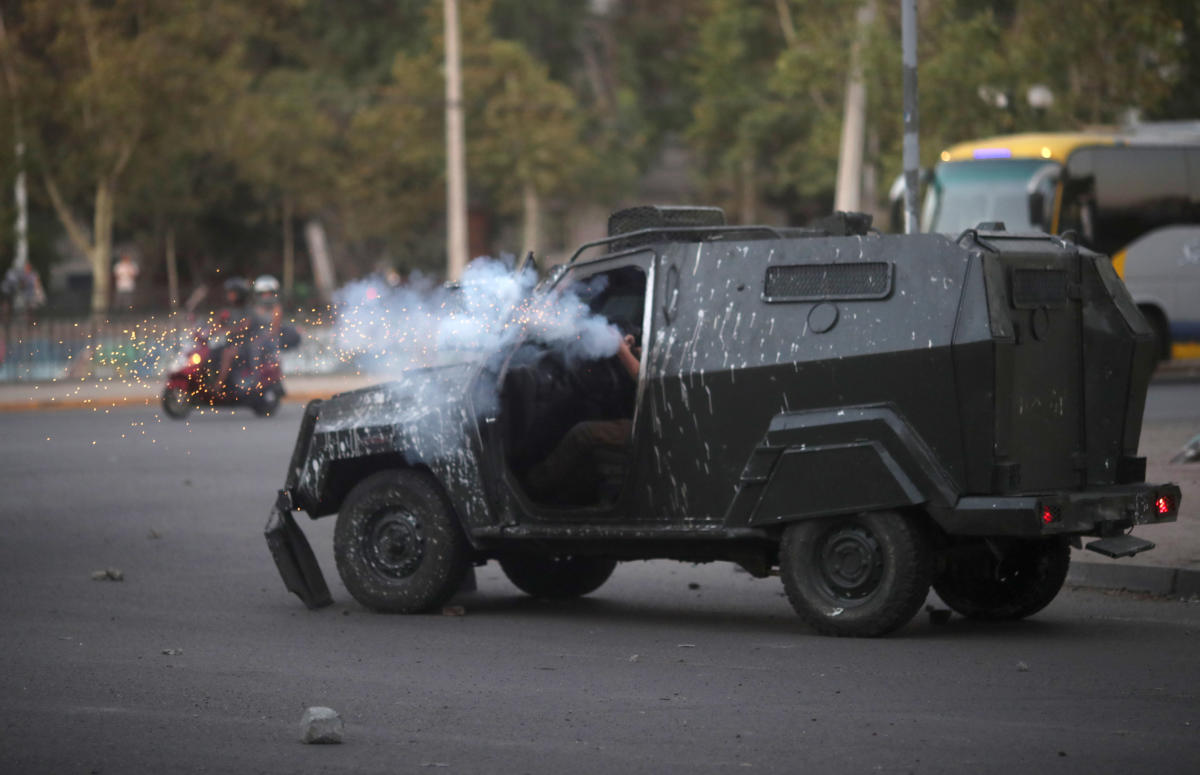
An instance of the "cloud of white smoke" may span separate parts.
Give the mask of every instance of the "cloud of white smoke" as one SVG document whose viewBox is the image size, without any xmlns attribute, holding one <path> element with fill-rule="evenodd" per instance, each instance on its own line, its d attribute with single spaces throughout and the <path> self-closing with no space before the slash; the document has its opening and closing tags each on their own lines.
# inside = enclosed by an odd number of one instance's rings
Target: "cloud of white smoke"
<svg viewBox="0 0 1200 775">
<path fill-rule="evenodd" d="M 381 279 L 368 279 L 345 286 L 337 295 L 338 314 L 337 341 L 341 356 L 365 373 L 394 377 L 409 369 L 485 358 L 497 354 L 523 337 L 534 339 L 552 348 L 560 349 L 569 360 L 602 358 L 616 354 L 621 333 L 602 316 L 594 314 L 580 298 L 599 292 L 602 288 L 564 289 L 545 294 L 534 294 L 538 276 L 531 266 L 515 270 L 507 262 L 481 257 L 468 265 L 458 285 L 440 285 L 416 273 L 403 285 L 393 287 Z"/>
</svg>

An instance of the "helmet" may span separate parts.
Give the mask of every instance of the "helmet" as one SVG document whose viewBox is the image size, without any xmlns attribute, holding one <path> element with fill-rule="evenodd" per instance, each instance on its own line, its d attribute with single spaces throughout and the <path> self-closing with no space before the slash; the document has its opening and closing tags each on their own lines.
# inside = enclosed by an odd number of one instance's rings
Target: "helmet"
<svg viewBox="0 0 1200 775">
<path fill-rule="evenodd" d="M 254 280 L 253 287 L 255 294 L 275 294 L 279 292 L 280 285 L 277 279 L 270 275 L 263 274 Z"/>
<path fill-rule="evenodd" d="M 227 295 L 233 303 L 240 304 L 244 302 L 250 291 L 250 287 L 245 279 L 238 277 L 234 277 L 225 281 L 224 288 Z"/>
</svg>

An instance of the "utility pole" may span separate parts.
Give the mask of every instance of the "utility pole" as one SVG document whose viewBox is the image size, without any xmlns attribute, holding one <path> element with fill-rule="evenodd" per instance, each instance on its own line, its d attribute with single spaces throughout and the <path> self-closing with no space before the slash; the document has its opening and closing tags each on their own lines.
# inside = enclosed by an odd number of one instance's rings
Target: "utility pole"
<svg viewBox="0 0 1200 775">
<path fill-rule="evenodd" d="M 466 204 L 465 137 L 463 115 L 459 37 L 458 0 L 444 0 L 445 26 L 446 155 L 447 159 L 447 280 L 454 281 L 460 278 L 467 261 L 467 219 Z"/>
<path fill-rule="evenodd" d="M 850 72 L 847 77 L 845 102 L 836 183 L 834 209 L 840 211 L 862 211 L 862 199 L 863 161 L 865 140 L 866 93 L 861 64 L 863 44 L 874 16 L 874 0 L 866 0 L 858 9 L 856 20 L 856 38 L 852 48 Z"/>
<path fill-rule="evenodd" d="M 917 83 L 917 17 L 916 0 L 902 0 L 902 41 L 904 134 L 903 141 L 903 159 L 905 186 L 905 234 L 913 234 L 919 232 L 918 215 L 918 200 L 920 155 L 919 151 Z"/>
</svg>

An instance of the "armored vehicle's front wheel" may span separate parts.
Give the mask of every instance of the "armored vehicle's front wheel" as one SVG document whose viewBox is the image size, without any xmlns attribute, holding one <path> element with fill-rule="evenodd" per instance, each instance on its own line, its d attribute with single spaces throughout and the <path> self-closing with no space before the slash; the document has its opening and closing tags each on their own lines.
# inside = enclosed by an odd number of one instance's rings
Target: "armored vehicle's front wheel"
<svg viewBox="0 0 1200 775">
<path fill-rule="evenodd" d="M 505 574 L 514 585 L 531 596 L 552 599 L 568 599 L 586 595 L 596 590 L 607 581 L 615 569 L 616 561 L 610 559 L 582 556 L 565 555 L 561 556 L 511 555 L 500 559 L 500 565 Z"/>
<path fill-rule="evenodd" d="M 469 566 L 468 545 L 454 516 L 448 499 L 436 480 L 426 472 L 407 470 L 391 470 L 373 474 L 356 485 L 346 498 L 338 515 L 334 538 L 335 559 L 340 576 L 353 597 L 365 606 L 381 612 L 413 613 L 431 610 L 446 602 L 459 587 Z"/>
<path fill-rule="evenodd" d="M 1027 617 L 1046 607 L 1056 596 L 1065 582 L 1070 560 L 1070 545 L 1058 538 L 1041 540 L 1013 542 L 998 560 L 989 552 L 983 562 L 954 562 L 934 581 L 933 588 L 949 607 L 963 616 L 981 620 L 1015 620 Z"/>
<path fill-rule="evenodd" d="M 869 637 L 884 635 L 904 625 L 916 614 L 928 594 L 933 568 L 932 550 L 923 527 L 912 517 L 891 511 L 812 520 L 793 524 L 785 530 L 780 550 L 781 577 L 790 602 L 800 617 L 820 633 L 835 636 Z"/>
</svg>

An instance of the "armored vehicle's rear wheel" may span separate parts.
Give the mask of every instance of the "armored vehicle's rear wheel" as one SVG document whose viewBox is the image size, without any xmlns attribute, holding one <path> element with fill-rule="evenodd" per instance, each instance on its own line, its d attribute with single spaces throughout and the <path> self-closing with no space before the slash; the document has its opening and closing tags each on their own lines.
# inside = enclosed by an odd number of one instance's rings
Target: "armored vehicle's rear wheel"
<svg viewBox="0 0 1200 775">
<path fill-rule="evenodd" d="M 924 529 L 913 517 L 892 511 L 805 521 L 791 525 L 785 531 L 780 550 L 781 577 L 790 602 L 800 617 L 820 633 L 838 636 L 869 637 L 884 635 L 904 625 L 916 614 L 928 594 L 932 573 L 932 551 Z"/>
<path fill-rule="evenodd" d="M 531 596 L 552 599 L 565 599 L 583 596 L 598 589 L 612 575 L 617 562 L 610 559 L 582 556 L 561 556 L 511 555 L 500 559 L 501 568 L 512 583 Z"/>
<path fill-rule="evenodd" d="M 962 561 L 950 564 L 934 583 L 933 588 L 949 607 L 964 616 L 982 620 L 1017 620 L 1031 615 L 1046 607 L 1056 596 L 1065 582 L 1070 560 L 1070 546 L 1059 539 L 1013 542 L 998 562 L 990 552 L 983 563 Z"/>
<path fill-rule="evenodd" d="M 346 498 L 338 516 L 334 538 L 335 559 L 340 576 L 353 597 L 365 606 L 381 612 L 413 613 L 431 610 L 446 602 L 459 587 L 469 566 L 469 549 L 446 496 L 436 480 L 425 471 L 393 470 L 373 474 L 356 485 Z"/>
</svg>

